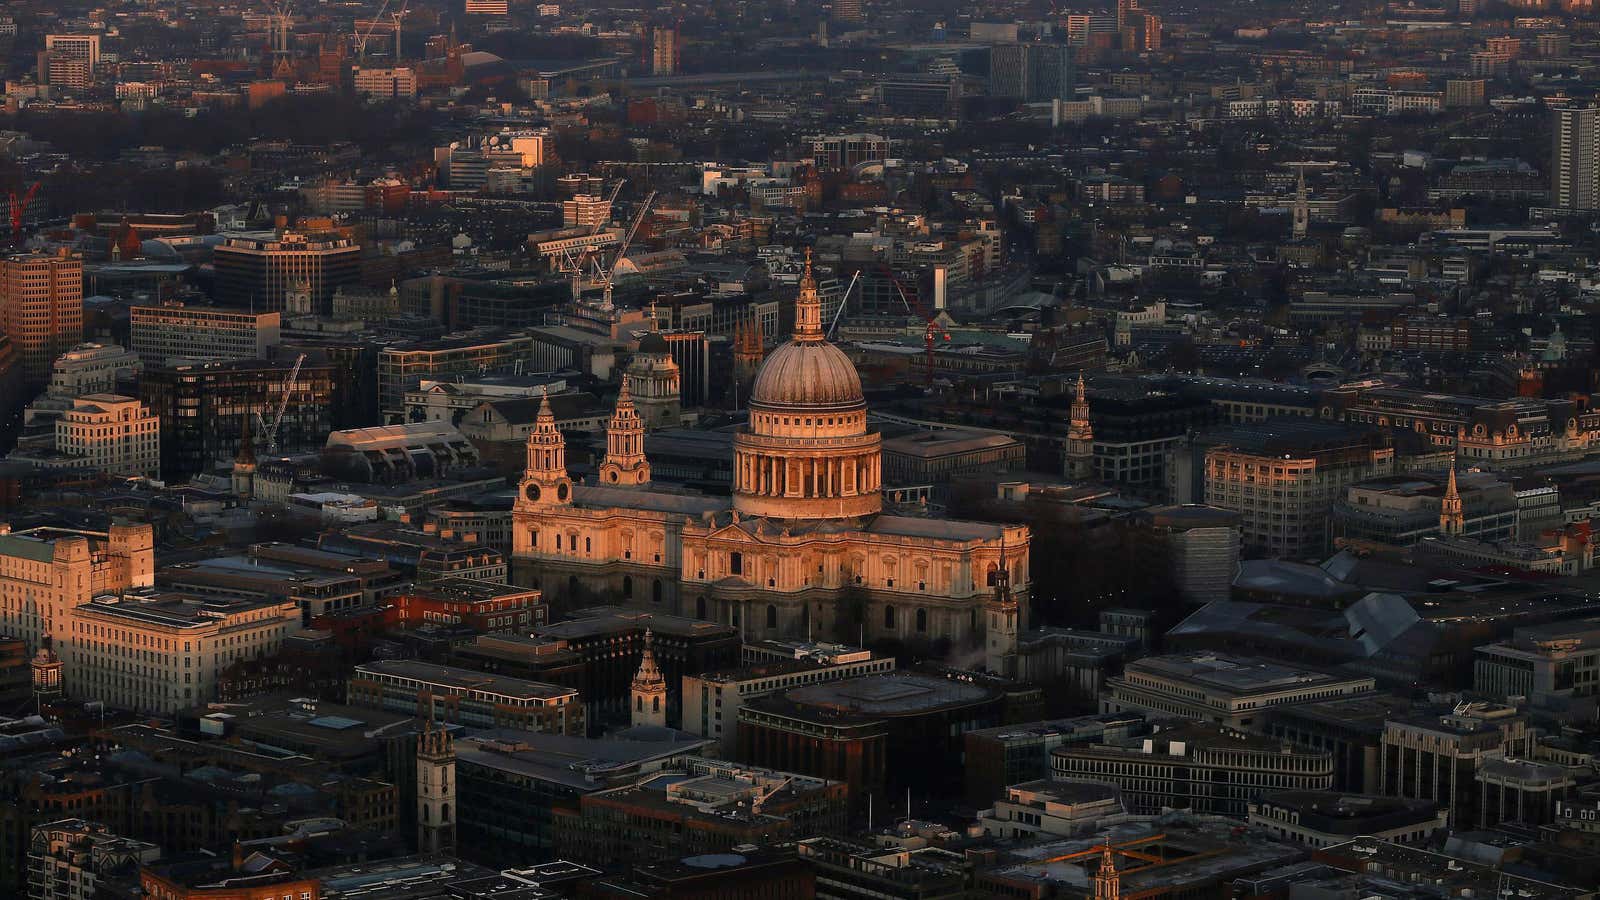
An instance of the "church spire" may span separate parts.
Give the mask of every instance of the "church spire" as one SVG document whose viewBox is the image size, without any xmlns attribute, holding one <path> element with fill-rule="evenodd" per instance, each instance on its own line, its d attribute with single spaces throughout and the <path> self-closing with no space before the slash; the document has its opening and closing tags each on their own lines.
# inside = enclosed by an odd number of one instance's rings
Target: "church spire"
<svg viewBox="0 0 1600 900">
<path fill-rule="evenodd" d="M 1090 419 L 1084 376 L 1080 372 L 1069 414 L 1069 424 L 1066 443 L 1066 456 L 1065 473 L 1066 477 L 1077 480 L 1091 479 L 1094 475 L 1093 456 L 1094 433 Z"/>
<path fill-rule="evenodd" d="M 653 652 L 653 632 L 646 630 L 643 637 L 644 645 L 640 666 L 631 684 L 631 725 L 636 726 L 647 725 L 666 726 L 667 685 Z"/>
<path fill-rule="evenodd" d="M 811 248 L 806 248 L 804 270 L 800 283 L 799 292 L 796 302 L 794 340 L 798 342 L 815 342 L 824 340 L 822 322 L 821 305 L 813 272 Z"/>
<path fill-rule="evenodd" d="M 1462 501 L 1458 489 L 1456 467 L 1452 459 L 1445 493 L 1441 501 L 1439 527 L 1442 536 L 1458 536 L 1464 533 L 1464 518 Z"/>
<path fill-rule="evenodd" d="M 628 375 L 623 374 L 615 409 L 607 428 L 607 446 L 606 455 L 600 467 L 600 477 L 603 484 L 642 484 L 650 481 L 650 467 L 643 448 L 645 427 L 635 408 L 630 392 Z"/>
</svg>

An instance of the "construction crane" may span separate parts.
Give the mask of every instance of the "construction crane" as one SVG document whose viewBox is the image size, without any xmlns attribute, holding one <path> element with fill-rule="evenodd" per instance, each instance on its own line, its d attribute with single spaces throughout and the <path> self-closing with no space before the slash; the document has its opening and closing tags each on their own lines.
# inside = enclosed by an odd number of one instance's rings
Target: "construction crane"
<svg viewBox="0 0 1600 900">
<path fill-rule="evenodd" d="M 612 299 L 616 266 L 623 260 L 655 197 L 658 192 L 652 191 L 642 203 L 609 265 L 604 264 L 598 254 L 590 258 L 594 274 L 594 281 L 601 286 L 602 292 L 601 309 L 610 310 L 614 307 Z"/>
<path fill-rule="evenodd" d="M 269 4 L 269 19 L 270 25 L 269 42 L 272 53 L 276 56 L 288 56 L 291 52 L 289 36 L 292 22 L 291 6 L 288 0 L 280 0 Z"/>
<path fill-rule="evenodd" d="M 276 454 L 278 450 L 278 434 L 295 386 L 299 374 L 307 354 L 301 353 L 297 357 L 289 376 L 286 381 L 273 418 L 270 424 L 265 421 L 259 410 L 255 411 L 255 416 L 258 426 L 266 438 L 266 445 L 269 454 Z"/>
<path fill-rule="evenodd" d="M 883 273 L 895 288 L 908 313 L 923 319 L 925 323 L 924 344 L 925 386 L 931 388 L 934 368 L 934 352 L 936 341 L 941 340 L 949 342 L 951 337 L 938 322 L 936 316 L 929 315 L 920 308 L 913 309 L 902 286 L 891 270 L 883 266 Z M 840 306 L 829 329 L 830 336 L 844 308 L 851 291 L 859 279 L 862 270 L 858 270 L 847 288 Z"/>
<path fill-rule="evenodd" d="M 385 0 L 372 18 L 368 21 L 364 34 L 357 28 L 356 37 L 357 58 L 364 61 L 367 45 L 378 26 L 385 23 L 385 13 L 389 8 L 390 0 Z M 392 23 L 394 44 L 392 56 L 395 62 L 399 62 L 402 21 L 407 14 L 409 0 L 402 0 L 398 11 L 389 14 L 387 22 Z"/>
<path fill-rule="evenodd" d="M 14 191 L 9 192 L 9 204 L 10 232 L 13 243 L 19 239 L 24 215 L 28 206 L 32 202 L 41 186 L 41 182 L 35 182 L 20 196 Z"/>
<path fill-rule="evenodd" d="M 572 288 L 574 301 L 581 299 L 584 273 L 594 248 L 592 242 L 579 248 L 562 250 L 558 270 L 572 273 Z M 609 214 L 621 189 L 625 183 L 625 179 L 616 184 L 606 202 L 607 218 L 595 223 L 587 237 L 593 238 L 609 223 Z"/>
</svg>

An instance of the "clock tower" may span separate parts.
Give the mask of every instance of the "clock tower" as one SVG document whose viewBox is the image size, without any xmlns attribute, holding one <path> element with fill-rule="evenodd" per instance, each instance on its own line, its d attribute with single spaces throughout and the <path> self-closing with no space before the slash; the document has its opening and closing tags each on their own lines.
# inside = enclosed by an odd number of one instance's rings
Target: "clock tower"
<svg viewBox="0 0 1600 900">
<path fill-rule="evenodd" d="M 520 483 L 515 509 L 524 510 L 570 504 L 572 485 L 565 466 L 565 440 L 558 428 L 546 393 L 543 397 L 535 422 L 526 442 L 526 468 Z"/>
</svg>

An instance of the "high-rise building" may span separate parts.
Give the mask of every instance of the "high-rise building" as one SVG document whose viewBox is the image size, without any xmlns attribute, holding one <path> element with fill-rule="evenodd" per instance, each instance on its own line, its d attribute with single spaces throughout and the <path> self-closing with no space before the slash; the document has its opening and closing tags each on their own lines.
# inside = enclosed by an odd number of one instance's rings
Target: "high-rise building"
<svg viewBox="0 0 1600 900">
<path fill-rule="evenodd" d="M 55 359 L 81 342 L 83 335 L 83 259 L 64 250 L 60 254 L 26 253 L 0 258 L 0 330 L 9 336 L 21 359 L 23 381 L 29 385 L 42 385 L 50 379 Z"/>
<path fill-rule="evenodd" d="M 866 20 L 862 0 L 832 0 L 832 19 L 839 22 L 850 23 L 862 23 Z"/>
<path fill-rule="evenodd" d="M 611 201 L 604 197 L 591 194 L 580 194 L 562 202 L 563 226 L 568 227 L 578 226 L 591 229 L 601 227 L 611 220 Z"/>
<path fill-rule="evenodd" d="M 676 74 L 678 55 L 678 35 L 675 29 L 668 27 L 658 27 L 653 30 L 652 57 L 652 71 L 654 75 L 661 76 Z"/>
<path fill-rule="evenodd" d="M 280 340 L 281 313 L 175 305 L 171 306 L 135 306 L 130 309 L 130 348 L 145 366 L 154 367 L 170 364 L 178 360 L 237 360 L 266 358 Z"/>
<path fill-rule="evenodd" d="M 274 234 L 231 237 L 215 248 L 213 255 L 216 274 L 215 300 L 221 304 L 266 311 L 284 310 L 289 306 L 291 293 L 308 292 L 312 313 L 331 315 L 333 295 L 339 286 L 359 282 L 361 247 L 348 238 L 334 233 L 308 233 L 286 230 Z"/>
<path fill-rule="evenodd" d="M 92 86 L 100 59 L 100 37 L 96 35 L 57 35 L 46 35 L 45 50 L 38 55 L 39 78 L 42 83 L 75 90 L 82 90 Z"/>
<path fill-rule="evenodd" d="M 359 67 L 354 70 L 353 86 L 355 93 L 371 98 L 387 99 L 400 98 L 414 98 L 417 93 L 417 80 L 415 70 L 409 67 L 376 68 L 368 67 Z"/>
<path fill-rule="evenodd" d="M 1074 72 L 1071 48 L 1062 44 L 1032 43 L 998 44 L 990 48 L 990 69 L 989 92 L 995 96 L 1013 98 L 1026 102 L 1073 99 Z"/>
<path fill-rule="evenodd" d="M 246 423 L 259 413 L 268 423 L 276 419 L 276 409 L 283 403 L 284 415 L 272 439 L 285 453 L 320 448 L 333 428 L 334 367 L 327 365 L 304 364 L 291 382 L 292 365 L 270 363 L 259 359 L 175 365 L 148 370 L 140 380 L 140 396 L 161 421 L 161 457 L 163 476 L 169 479 L 183 478 L 226 464 L 238 454 Z M 257 441 L 269 436 L 257 434 Z"/>
<path fill-rule="evenodd" d="M 1552 204 L 1558 208 L 1572 210 L 1590 210 L 1600 207 L 1600 110 L 1593 107 L 1575 107 L 1556 110 L 1552 159 Z"/>
</svg>

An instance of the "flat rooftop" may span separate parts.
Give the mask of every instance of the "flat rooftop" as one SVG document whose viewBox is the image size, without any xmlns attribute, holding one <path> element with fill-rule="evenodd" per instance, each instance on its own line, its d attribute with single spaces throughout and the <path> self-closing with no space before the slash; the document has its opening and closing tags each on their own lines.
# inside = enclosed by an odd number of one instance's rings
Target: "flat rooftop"
<svg viewBox="0 0 1600 900">
<path fill-rule="evenodd" d="M 1301 668 L 1257 658 L 1228 656 L 1208 653 L 1146 657 L 1128 664 L 1125 676 L 1138 673 L 1165 677 L 1188 684 L 1201 685 L 1216 691 L 1238 694 L 1295 688 L 1315 684 L 1335 684 L 1368 680 L 1358 676 L 1337 675 L 1315 670 Z"/>
<path fill-rule="evenodd" d="M 977 684 L 909 671 L 886 673 L 802 686 L 785 691 L 784 698 L 798 705 L 844 710 L 867 716 L 887 716 L 912 715 L 968 705 L 992 699 L 995 695 L 990 689 Z"/>
<path fill-rule="evenodd" d="M 386 676 L 413 680 L 462 692 L 488 692 L 512 697 L 550 700 L 577 696 L 577 690 L 557 685 L 485 673 L 472 670 L 411 660 L 382 660 L 362 664 L 355 667 L 358 674 Z"/>
</svg>

